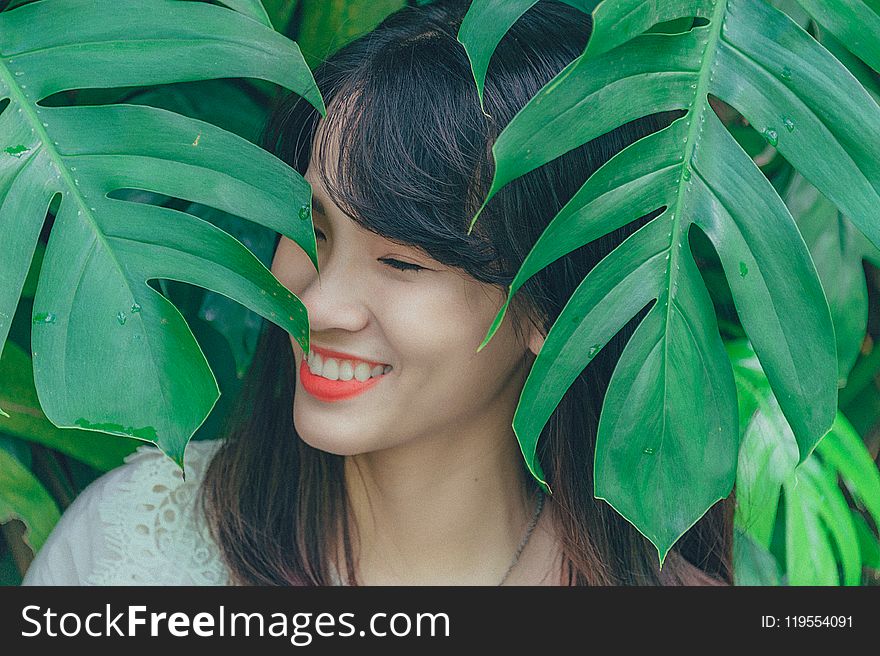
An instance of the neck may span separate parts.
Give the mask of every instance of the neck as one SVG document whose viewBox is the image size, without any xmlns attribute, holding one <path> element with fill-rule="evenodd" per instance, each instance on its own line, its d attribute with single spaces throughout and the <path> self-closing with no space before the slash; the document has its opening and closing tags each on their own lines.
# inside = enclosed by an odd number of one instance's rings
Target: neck
<svg viewBox="0 0 880 656">
<path fill-rule="evenodd" d="M 503 423 L 491 420 L 500 414 L 487 412 L 481 424 L 451 428 L 443 433 L 412 440 L 396 448 L 345 457 L 345 480 L 350 502 L 350 515 L 356 537 L 354 552 L 359 582 L 364 585 L 497 585 L 506 573 L 534 512 L 536 499 L 528 483 L 516 437 L 509 426 L 512 408 Z"/>
</svg>

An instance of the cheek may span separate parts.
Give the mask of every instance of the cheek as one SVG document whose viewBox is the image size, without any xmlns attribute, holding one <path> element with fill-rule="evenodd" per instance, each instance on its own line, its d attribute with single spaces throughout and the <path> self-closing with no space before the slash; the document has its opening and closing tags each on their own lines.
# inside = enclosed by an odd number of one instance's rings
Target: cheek
<svg viewBox="0 0 880 656">
<path fill-rule="evenodd" d="M 502 302 L 473 285 L 463 285 L 445 280 L 443 284 L 414 287 L 408 293 L 403 291 L 387 297 L 381 310 L 383 328 L 401 359 L 438 372 L 471 371 L 490 371 L 494 374 L 507 370 L 511 359 L 517 357 L 517 346 L 508 321 L 504 322 L 487 346 L 478 354 L 477 349 L 484 338 Z"/>
<path fill-rule="evenodd" d="M 271 271 L 285 287 L 298 296 L 317 275 L 311 262 L 303 250 L 291 240 L 282 236 L 277 247 L 271 266 Z"/>
</svg>

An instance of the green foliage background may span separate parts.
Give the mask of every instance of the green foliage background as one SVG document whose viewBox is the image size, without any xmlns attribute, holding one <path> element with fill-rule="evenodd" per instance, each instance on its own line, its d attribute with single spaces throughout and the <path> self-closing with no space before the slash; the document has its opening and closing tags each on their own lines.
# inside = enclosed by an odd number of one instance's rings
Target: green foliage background
<svg viewBox="0 0 880 656">
<path fill-rule="evenodd" d="M 880 336 L 880 252 L 841 210 L 802 177 L 764 128 L 757 131 L 738 110 L 710 95 L 711 107 L 726 129 L 778 193 L 796 222 L 827 298 L 834 329 L 828 352 L 837 352 L 838 407 L 831 430 L 805 459 L 781 406 L 743 327 L 724 267 L 708 237 L 694 229 L 687 239 L 716 316 L 736 389 L 739 447 L 736 480 L 738 497 L 736 554 L 737 584 L 871 585 L 880 582 L 880 476 L 877 469 L 880 433 L 880 350 L 873 345 Z M 16 584 L 62 512 L 92 479 L 122 462 L 139 441 L 123 436 L 54 426 L 43 413 L 34 384 L 31 334 L 51 317 L 34 305 L 43 254 L 61 208 L 59 195 L 52 202 L 0 359 L 0 408 L 10 416 L 0 419 L 0 583 Z M 216 126 L 255 143 L 271 103 L 281 89 L 270 82 L 249 77 L 110 88 L 84 88 L 56 93 L 42 103 L 47 107 L 129 104 L 163 108 Z M 214 438 L 247 369 L 264 318 L 221 292 L 166 278 L 148 281 L 152 288 L 179 309 L 209 364 L 222 395 L 192 439 Z M 270 26 L 297 43 L 310 68 L 341 45 L 376 26 L 384 17 L 408 3 L 398 0 L 263 0 L 227 0 L 219 3 Z M 852 25 L 830 17 L 819 2 L 778 0 L 767 3 L 786 13 L 849 70 L 877 103 L 880 86 L 877 49 L 851 37 Z M 131 188 L 115 192 L 113 197 L 184 212 L 200 218 L 238 240 L 268 267 L 274 235 L 273 227 L 243 220 L 231 204 L 224 208 Z M 505 24 L 501 21 L 459 36 L 471 56 L 478 83 Z M 649 24 L 651 34 L 682 35 L 701 23 L 688 17 Z M 600 30 L 590 48 L 627 48 Z M 508 2 L 511 20 L 535 2 Z M 880 8 L 868 0 L 858 6 L 880 23 Z M 515 151 L 536 127 L 532 125 L 509 143 Z M 28 2 L 0 0 L 0 10 L 9 11 Z M 568 3 L 590 12 L 597 3 L 573 0 Z M 503 171 L 505 154 L 496 148 L 496 160 Z M 471 12 L 485 10 L 489 3 L 476 1 Z M 264 316 L 278 306 L 257 307 Z"/>
</svg>

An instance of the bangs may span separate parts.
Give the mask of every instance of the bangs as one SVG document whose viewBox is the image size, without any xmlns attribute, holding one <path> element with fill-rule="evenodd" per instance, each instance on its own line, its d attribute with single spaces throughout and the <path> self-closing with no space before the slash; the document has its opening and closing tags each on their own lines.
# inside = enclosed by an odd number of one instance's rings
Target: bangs
<svg viewBox="0 0 880 656">
<path fill-rule="evenodd" d="M 354 69 L 342 70 L 343 76 L 327 91 L 327 116 L 317 122 L 314 144 L 315 170 L 333 202 L 362 227 L 393 242 L 418 248 L 440 263 L 464 270 L 481 281 L 506 286 L 513 279 L 489 236 L 490 211 L 485 211 L 470 237 L 466 229 L 488 190 L 492 174 L 487 120 L 480 109 L 468 59 L 454 35 L 437 29 L 400 42 L 388 43 Z"/>
</svg>

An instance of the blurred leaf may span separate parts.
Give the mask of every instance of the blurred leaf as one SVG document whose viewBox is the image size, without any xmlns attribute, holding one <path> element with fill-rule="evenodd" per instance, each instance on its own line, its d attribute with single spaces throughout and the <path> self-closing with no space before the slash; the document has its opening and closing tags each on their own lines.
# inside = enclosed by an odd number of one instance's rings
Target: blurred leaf
<svg viewBox="0 0 880 656">
<path fill-rule="evenodd" d="M 872 532 L 865 519 L 854 510 L 852 513 L 853 521 L 858 537 L 860 549 L 864 566 L 874 570 L 880 570 L 880 541 L 876 535 Z"/>
<path fill-rule="evenodd" d="M 746 420 L 739 456 L 735 526 L 750 537 L 758 547 L 774 553 L 780 522 L 784 522 L 785 579 L 789 585 L 857 585 L 861 582 L 862 558 L 859 536 L 844 494 L 837 482 L 839 474 L 856 501 L 868 500 L 874 510 L 880 508 L 880 474 L 858 435 L 842 413 L 838 413 L 830 430 L 821 440 L 813 453 L 799 467 L 794 437 L 752 350 L 744 340 L 728 345 L 740 400 L 741 421 Z M 844 577 L 839 581 L 838 562 Z"/>
<path fill-rule="evenodd" d="M 21 294 L 21 298 L 33 298 L 35 294 L 40 270 L 45 252 L 45 245 L 39 242 L 35 249 L 34 255 L 29 268 L 28 273 L 23 286 Z"/>
<path fill-rule="evenodd" d="M 828 30 L 853 53 L 876 70 L 880 70 L 880 42 L 875 38 L 880 31 L 880 13 L 862 0 L 837 0 L 833 2 L 826 0 L 797 0 L 822 27 Z"/>
<path fill-rule="evenodd" d="M 135 450 L 140 441 L 120 436 L 110 436 L 82 430 L 56 428 L 46 417 L 40 408 L 33 380 L 31 360 L 17 344 L 8 341 L 0 359 L 0 380 L 4 381 L 0 389 L 0 406 L 7 408 L 9 417 L 0 419 L 0 431 L 33 442 L 41 444 L 82 461 L 102 471 L 107 471 L 121 464 L 124 457 Z"/>
<path fill-rule="evenodd" d="M 871 377 L 864 386 L 847 398 L 846 403 L 841 405 L 842 410 L 860 435 L 869 435 L 877 424 L 880 417 L 880 391 Z M 849 390 L 852 385 L 848 385 L 843 391 Z M 858 362 L 854 371 L 858 370 L 859 364 Z"/>
<path fill-rule="evenodd" d="M 37 479 L 9 452 L 0 443 L 0 525 L 16 518 L 24 522 L 27 529 L 24 538 L 27 545 L 36 553 L 43 544 L 60 517 L 58 508 L 51 496 Z"/>
<path fill-rule="evenodd" d="M 162 86 L 148 89 L 133 95 L 126 101 L 130 103 L 150 106 L 175 112 L 182 115 L 210 123 L 240 136 L 253 143 L 257 143 L 268 114 L 267 109 L 255 100 L 253 94 L 243 84 L 228 80 L 203 80 Z"/>
<path fill-rule="evenodd" d="M 734 562 L 735 586 L 778 586 L 781 582 L 779 566 L 774 557 L 769 550 L 756 543 L 747 533 L 735 528 L 734 541 Z"/>
<path fill-rule="evenodd" d="M 30 445 L 25 441 L 12 436 L 0 433 L 0 447 L 4 448 L 7 452 L 13 456 L 27 469 L 32 469 L 33 460 L 31 452 Z"/>
<path fill-rule="evenodd" d="M 5 586 L 19 586 L 23 578 L 17 568 L 11 549 L 0 549 L 0 587 Z"/>
<path fill-rule="evenodd" d="M 760 547 L 770 549 L 783 482 L 793 474 L 798 461 L 797 445 L 764 376 L 757 359 L 745 343 L 738 344 L 739 354 L 747 359 L 732 361 L 741 410 L 740 422 L 746 422 L 740 447 L 737 472 L 737 506 L 735 524 L 749 535 Z"/>
<path fill-rule="evenodd" d="M 880 104 L 880 77 L 865 63 L 854 55 L 828 31 L 820 30 L 817 39 L 828 50 L 849 70 L 869 93 L 876 103 Z"/>
<path fill-rule="evenodd" d="M 227 337 L 220 332 L 210 323 L 199 318 L 193 318 L 188 321 L 206 356 L 217 379 L 221 392 L 220 398 L 208 417 L 195 433 L 192 439 L 217 439 L 239 390 L 241 386 L 241 380 L 237 374 L 235 357 L 231 349 Z"/>
<path fill-rule="evenodd" d="M 852 521 L 851 511 L 838 485 L 836 472 L 832 469 L 826 471 L 822 469 L 819 459 L 810 458 L 797 469 L 801 485 L 809 484 L 815 491 L 816 504 L 811 512 L 817 512 L 837 548 L 837 552 L 843 573 L 842 585 L 855 586 L 860 584 L 862 565 L 858 537 Z"/>
<path fill-rule="evenodd" d="M 800 26 L 806 30 L 810 24 L 811 19 L 809 15 L 798 2 L 798 0 L 769 0 L 771 4 L 781 11 L 785 13 Z"/>
<path fill-rule="evenodd" d="M 847 419 L 839 413 L 832 428 L 816 448 L 820 457 L 842 476 L 851 494 L 871 515 L 876 525 L 880 528 L 880 472 L 860 437 Z"/>
<path fill-rule="evenodd" d="M 785 485 L 787 580 L 789 585 L 797 586 L 838 585 L 839 581 L 835 556 L 828 536 L 820 520 L 817 509 L 821 502 L 810 485 L 800 484 L 799 473 L 795 471 L 791 484 Z"/>
<path fill-rule="evenodd" d="M 236 378 L 242 378 L 250 365 L 263 324 L 263 319 L 249 309 L 224 295 L 209 290 L 204 293 L 198 308 L 198 317 L 208 323 L 226 338 L 234 358 Z M 274 253 L 277 237 L 275 232 L 206 206 L 189 206 L 188 212 L 210 222 L 231 235 L 246 246 L 265 266 L 270 267 Z"/>
<path fill-rule="evenodd" d="M 286 35 L 290 35 L 291 23 L 299 0 L 262 0 L 275 30 Z"/>
<path fill-rule="evenodd" d="M 880 263 L 880 251 L 864 237 L 846 217 L 812 185 L 796 172 L 783 196 L 809 249 L 821 281 L 830 308 L 834 329 L 838 361 L 838 386 L 843 387 L 857 359 L 866 332 L 868 313 L 868 294 L 862 259 Z"/>
<path fill-rule="evenodd" d="M 260 0 L 217 0 L 217 2 L 253 19 L 265 26 L 272 27 L 269 17 Z"/>
<path fill-rule="evenodd" d="M 296 35 L 296 40 L 308 65 L 313 68 L 334 52 L 357 37 L 372 30 L 390 14 L 406 6 L 405 0 L 301 0 L 300 21 Z"/>
</svg>

